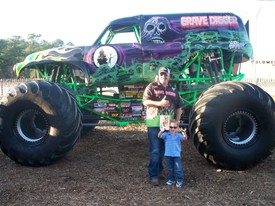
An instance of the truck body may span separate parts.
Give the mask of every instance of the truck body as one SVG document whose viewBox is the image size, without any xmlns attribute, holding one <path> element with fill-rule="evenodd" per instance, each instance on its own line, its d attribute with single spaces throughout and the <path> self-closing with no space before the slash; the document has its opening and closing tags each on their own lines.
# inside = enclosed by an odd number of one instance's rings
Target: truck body
<svg viewBox="0 0 275 206">
<path fill-rule="evenodd" d="M 17 76 L 26 69 L 35 69 L 39 72 L 39 76 L 50 81 L 65 84 L 77 93 L 76 97 L 82 107 L 98 115 L 111 120 L 120 125 L 125 125 L 132 121 L 143 121 L 143 111 L 137 117 L 130 112 L 124 113 L 113 108 L 108 111 L 108 103 L 114 104 L 119 107 L 120 102 L 134 101 L 135 106 L 142 106 L 140 103 L 143 89 L 149 82 L 153 81 L 161 65 L 171 69 L 171 81 L 178 88 L 185 103 L 185 107 L 192 105 L 196 100 L 198 95 L 207 88 L 216 83 L 231 80 L 241 80 L 244 75 L 237 69 L 239 64 L 252 58 L 253 52 L 244 26 L 238 16 L 228 13 L 218 14 L 214 13 L 202 14 L 192 14 L 150 15 L 143 15 L 125 18 L 113 21 L 106 28 L 91 47 L 58 48 L 40 52 L 28 56 L 25 61 L 17 65 L 15 69 Z M 116 87 L 116 93 L 106 97 L 105 87 L 110 94 L 110 87 Z M 103 106 L 96 103 L 106 98 L 109 102 Z M 53 64 L 60 68 L 58 72 L 53 69 Z"/>
<path fill-rule="evenodd" d="M 14 152 L 12 144 L 18 136 L 25 140 L 24 144 L 30 144 L 38 150 L 37 144 L 51 155 L 57 151 L 50 148 L 45 149 L 41 140 L 50 141 L 52 134 L 57 135 L 60 142 L 66 133 L 70 133 L 67 147 L 62 154 L 65 155 L 75 143 L 82 130 L 82 126 L 89 128 L 102 125 L 117 125 L 122 126 L 133 123 L 144 123 L 146 115 L 146 109 L 142 103 L 142 97 L 145 87 L 151 82 L 155 80 L 158 70 L 162 66 L 169 68 L 171 72 L 170 83 L 179 93 L 184 102 L 184 112 L 180 125 L 187 128 L 194 141 L 195 146 L 204 157 L 216 165 L 230 169 L 239 169 L 253 166 L 269 154 L 274 145 L 274 102 L 270 96 L 260 88 L 253 84 L 237 82 L 245 76 L 241 73 L 239 65 L 253 59 L 253 51 L 243 22 L 238 16 L 232 13 L 188 13 L 180 14 L 140 15 L 115 20 L 110 23 L 96 40 L 92 46 L 85 46 L 65 48 L 56 48 L 31 54 L 22 62 L 15 65 L 14 70 L 18 77 L 28 75 L 34 72 L 43 81 L 28 82 L 23 86 L 16 87 L 2 100 L 2 110 L 0 114 L 2 120 L 2 128 L 9 128 L 9 133 L 2 130 L 0 140 L 2 151 L 16 161 L 26 165 L 42 165 L 50 163 L 60 158 L 42 158 L 33 160 L 25 149 Z M 73 119 L 77 119 L 74 124 L 69 118 L 65 125 L 55 126 L 55 119 L 63 118 L 69 110 L 73 110 Z M 13 110 L 20 101 L 27 104 L 5 121 L 7 113 Z M 58 109 L 63 100 L 57 96 L 65 96 L 67 100 L 73 99 L 77 106 L 72 103 L 68 103 Z M 268 114 L 265 126 L 261 126 L 262 114 Z M 15 125 L 17 133 L 8 125 Z M 13 142 L 9 139 L 10 135 L 14 138 Z M 27 102 L 31 102 L 33 106 L 28 106 Z M 30 129 L 37 128 L 30 134 Z M 254 158 L 260 153 L 260 158 Z M 26 127 L 27 122 L 32 122 Z"/>
</svg>

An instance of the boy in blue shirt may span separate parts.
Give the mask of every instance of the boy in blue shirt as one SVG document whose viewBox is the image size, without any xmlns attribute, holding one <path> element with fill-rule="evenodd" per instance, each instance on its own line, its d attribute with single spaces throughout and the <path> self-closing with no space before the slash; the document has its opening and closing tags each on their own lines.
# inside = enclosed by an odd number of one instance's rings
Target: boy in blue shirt
<svg viewBox="0 0 275 206">
<path fill-rule="evenodd" d="M 165 142 L 165 154 L 164 154 L 166 162 L 168 169 L 168 181 L 165 183 L 170 186 L 176 183 L 176 188 L 181 188 L 183 183 L 184 177 L 184 175 L 181 160 L 181 141 L 183 140 L 187 140 L 187 137 L 177 131 L 178 126 L 178 122 L 174 119 L 170 121 L 170 128 L 168 132 L 164 132 L 164 130 L 159 131 L 158 137 L 163 139 Z"/>
</svg>

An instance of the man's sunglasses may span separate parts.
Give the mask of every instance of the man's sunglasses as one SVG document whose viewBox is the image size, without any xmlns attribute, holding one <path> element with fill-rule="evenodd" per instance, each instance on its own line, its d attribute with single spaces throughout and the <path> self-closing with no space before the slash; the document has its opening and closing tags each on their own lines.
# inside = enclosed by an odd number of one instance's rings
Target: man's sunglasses
<svg viewBox="0 0 275 206">
<path fill-rule="evenodd" d="M 160 73 L 160 76 L 169 76 L 165 73 Z"/>
<path fill-rule="evenodd" d="M 174 126 L 176 127 L 170 126 L 170 129 L 176 129 L 178 127 Z"/>
</svg>

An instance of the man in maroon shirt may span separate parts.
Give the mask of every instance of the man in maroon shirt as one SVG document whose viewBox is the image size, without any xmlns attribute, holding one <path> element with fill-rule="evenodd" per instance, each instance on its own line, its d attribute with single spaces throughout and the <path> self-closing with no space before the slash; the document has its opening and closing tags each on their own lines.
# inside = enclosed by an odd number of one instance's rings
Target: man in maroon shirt
<svg viewBox="0 0 275 206">
<path fill-rule="evenodd" d="M 155 82 L 151 82 L 146 88 L 143 95 L 143 105 L 146 106 L 146 123 L 148 132 L 149 148 L 149 160 L 148 171 L 151 181 L 154 186 L 159 186 L 159 177 L 162 173 L 163 167 L 162 163 L 164 154 L 164 141 L 158 138 L 158 134 L 163 124 L 161 121 L 162 116 L 170 116 L 170 119 L 176 119 L 179 123 L 181 116 L 182 112 L 181 108 L 184 104 L 178 93 L 176 89 L 169 85 L 170 75 L 170 70 L 162 66 L 159 70 L 157 78 Z"/>
</svg>

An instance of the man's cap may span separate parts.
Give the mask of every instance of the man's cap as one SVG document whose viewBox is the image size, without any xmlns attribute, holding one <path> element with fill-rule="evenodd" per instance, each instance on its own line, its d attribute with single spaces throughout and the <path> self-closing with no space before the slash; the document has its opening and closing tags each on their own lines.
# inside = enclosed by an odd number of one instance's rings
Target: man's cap
<svg viewBox="0 0 275 206">
<path fill-rule="evenodd" d="M 159 69 L 159 74 L 164 73 L 167 75 L 170 75 L 170 70 L 168 68 L 162 67 Z"/>
</svg>

